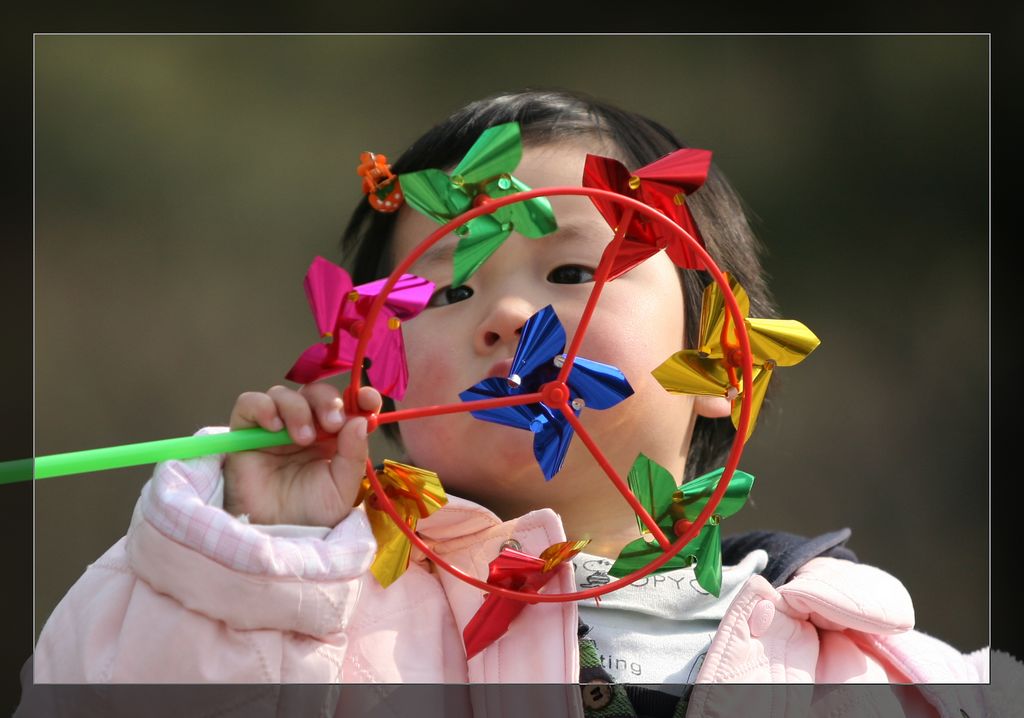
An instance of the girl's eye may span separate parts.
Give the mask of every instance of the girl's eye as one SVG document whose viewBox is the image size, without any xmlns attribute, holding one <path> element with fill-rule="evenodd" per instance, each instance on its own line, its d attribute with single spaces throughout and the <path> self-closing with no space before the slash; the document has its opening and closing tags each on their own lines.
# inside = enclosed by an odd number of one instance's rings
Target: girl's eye
<svg viewBox="0 0 1024 718">
<path fill-rule="evenodd" d="M 437 290 L 432 296 L 427 305 L 433 307 L 443 306 L 466 300 L 473 295 L 473 289 L 465 285 L 455 287 L 447 286 Z"/>
<path fill-rule="evenodd" d="M 552 270 L 548 275 L 547 280 L 552 283 L 559 284 L 579 284 L 594 281 L 594 275 L 593 270 L 577 265 L 563 265 Z"/>
</svg>

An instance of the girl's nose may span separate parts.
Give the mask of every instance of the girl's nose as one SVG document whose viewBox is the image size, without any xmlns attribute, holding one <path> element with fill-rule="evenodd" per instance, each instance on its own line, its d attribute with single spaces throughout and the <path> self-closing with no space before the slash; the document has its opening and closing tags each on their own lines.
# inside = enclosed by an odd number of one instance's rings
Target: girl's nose
<svg viewBox="0 0 1024 718">
<path fill-rule="evenodd" d="M 507 296 L 495 302 L 490 311 L 481 322 L 474 335 L 474 349 L 481 354 L 491 354 L 498 348 L 507 346 L 514 351 L 525 323 L 536 310 L 527 300 L 521 297 Z"/>
</svg>

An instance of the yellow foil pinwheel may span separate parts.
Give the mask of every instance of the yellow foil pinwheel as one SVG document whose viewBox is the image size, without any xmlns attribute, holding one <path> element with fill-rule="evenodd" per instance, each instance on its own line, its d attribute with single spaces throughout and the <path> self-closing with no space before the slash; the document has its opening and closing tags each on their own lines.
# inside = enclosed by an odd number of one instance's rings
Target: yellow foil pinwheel
<svg viewBox="0 0 1024 718">
<path fill-rule="evenodd" d="M 745 291 L 729 272 L 725 276 L 741 310 L 750 342 L 754 375 L 748 383 L 742 375 L 742 355 L 732 316 L 728 313 L 723 294 L 717 282 L 705 287 L 702 307 L 698 348 L 677 352 L 651 373 L 665 389 L 672 393 L 723 396 L 732 402 L 732 419 L 734 426 L 738 426 L 742 395 L 749 385 L 751 393 L 751 412 L 745 442 L 752 432 L 770 380 L 776 366 L 790 366 L 799 363 L 819 345 L 819 338 L 798 320 L 748 318 L 749 299 Z"/>
<path fill-rule="evenodd" d="M 378 477 L 385 492 L 392 502 L 397 512 L 414 532 L 419 519 L 425 518 L 447 503 L 447 497 L 437 474 L 420 468 L 385 459 Z M 361 493 L 372 531 L 378 545 L 377 552 L 370 570 L 382 586 L 386 588 L 403 574 L 408 566 L 411 552 L 411 542 L 379 504 L 378 498 L 369 483 L 369 479 L 364 478 Z"/>
</svg>

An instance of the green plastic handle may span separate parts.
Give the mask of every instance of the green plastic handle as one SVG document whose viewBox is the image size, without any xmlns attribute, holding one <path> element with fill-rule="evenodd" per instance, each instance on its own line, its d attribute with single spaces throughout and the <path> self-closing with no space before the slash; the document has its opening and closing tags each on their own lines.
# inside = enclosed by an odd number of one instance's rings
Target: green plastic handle
<svg viewBox="0 0 1024 718">
<path fill-rule="evenodd" d="M 215 434 L 176 438 L 66 453 L 0 463 L 0 484 L 61 476 L 148 464 L 175 459 L 181 460 L 214 454 L 258 449 L 293 444 L 292 440 L 285 429 L 275 432 L 256 427 Z"/>
</svg>

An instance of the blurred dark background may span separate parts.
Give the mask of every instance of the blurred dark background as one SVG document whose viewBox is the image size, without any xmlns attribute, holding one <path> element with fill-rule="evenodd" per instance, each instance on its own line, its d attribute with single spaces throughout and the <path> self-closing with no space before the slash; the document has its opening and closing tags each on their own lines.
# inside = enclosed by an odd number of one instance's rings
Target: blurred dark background
<svg viewBox="0 0 1024 718">
<path fill-rule="evenodd" d="M 238 393 L 276 384 L 314 333 L 301 284 L 308 263 L 318 253 L 336 260 L 338 236 L 361 193 L 354 169 L 362 149 L 396 155 L 429 126 L 463 103 L 507 88 L 564 87 L 586 92 L 662 121 L 693 146 L 708 148 L 751 209 L 783 316 L 802 320 L 823 342 L 801 366 L 781 371 L 780 411 L 761 420 L 740 465 L 759 479 L 752 503 L 728 522 L 727 530 L 776 529 L 811 535 L 849 525 L 858 556 L 902 578 L 915 600 L 918 628 L 968 651 L 989 643 L 988 288 L 989 256 L 989 38 L 982 35 L 906 36 L 411 36 L 39 36 L 35 44 L 35 395 L 37 455 L 190 434 L 203 425 L 223 424 Z M 124 533 L 148 467 L 38 481 L 36 490 L 36 631 L 83 569 Z"/>
</svg>

